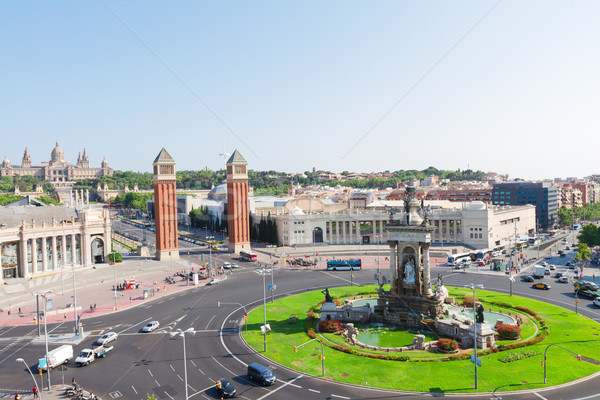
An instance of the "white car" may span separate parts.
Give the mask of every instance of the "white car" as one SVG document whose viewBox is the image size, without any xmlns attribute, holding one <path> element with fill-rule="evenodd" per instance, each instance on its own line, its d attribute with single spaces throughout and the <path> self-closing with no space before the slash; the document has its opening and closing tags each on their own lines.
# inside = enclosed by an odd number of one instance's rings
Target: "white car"
<svg viewBox="0 0 600 400">
<path fill-rule="evenodd" d="M 556 266 L 551 264 L 552 265 L 550 265 L 547 267 L 551 270 L 556 270 Z"/>
<path fill-rule="evenodd" d="M 116 340 L 117 340 L 118 336 L 119 335 L 115 332 L 108 332 L 100 337 L 96 342 L 97 344 L 104 345 Z"/>
<path fill-rule="evenodd" d="M 151 332 L 159 328 L 160 325 L 158 321 L 151 321 L 142 328 L 142 332 Z"/>
<path fill-rule="evenodd" d="M 219 283 L 221 281 L 217 278 L 213 278 L 206 284 L 209 285 L 215 285 Z"/>
<path fill-rule="evenodd" d="M 600 297 L 597 297 L 593 300 L 593 304 L 600 307 Z"/>
<path fill-rule="evenodd" d="M 238 264 L 234 263 L 232 263 L 231 266 L 231 268 L 239 268 Z"/>
<path fill-rule="evenodd" d="M 229 262 L 225 262 L 222 266 L 223 269 L 231 269 L 232 266 L 231 265 Z"/>
<path fill-rule="evenodd" d="M 539 265 L 541 265 L 545 267 L 549 266 L 548 265 L 548 263 L 544 261 L 543 261 L 539 263 L 541 264 Z"/>
</svg>

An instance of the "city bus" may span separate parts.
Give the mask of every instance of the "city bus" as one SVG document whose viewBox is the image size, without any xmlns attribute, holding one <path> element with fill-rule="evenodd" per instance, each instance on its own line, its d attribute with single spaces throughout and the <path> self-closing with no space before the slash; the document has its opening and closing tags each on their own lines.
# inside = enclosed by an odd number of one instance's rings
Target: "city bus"
<svg viewBox="0 0 600 400">
<path fill-rule="evenodd" d="M 462 260 L 469 260 L 470 262 L 470 253 L 458 253 L 460 254 L 455 254 L 448 256 L 448 264 L 451 265 L 457 265 L 464 261 Z"/>
<path fill-rule="evenodd" d="M 257 261 L 257 254 L 253 252 L 249 251 L 242 250 L 239 254 L 241 259 L 244 261 Z"/>
<path fill-rule="evenodd" d="M 327 261 L 327 270 L 330 271 L 359 270 L 361 270 L 362 263 L 360 259 L 350 259 L 346 260 L 333 260 Z"/>
</svg>

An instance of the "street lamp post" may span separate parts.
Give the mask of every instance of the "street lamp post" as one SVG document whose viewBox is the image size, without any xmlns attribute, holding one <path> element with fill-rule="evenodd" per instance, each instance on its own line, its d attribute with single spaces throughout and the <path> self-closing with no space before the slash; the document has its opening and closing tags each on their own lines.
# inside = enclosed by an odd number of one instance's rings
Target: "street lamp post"
<svg viewBox="0 0 600 400">
<path fill-rule="evenodd" d="M 117 309 L 117 289 L 116 270 L 116 251 L 114 251 L 111 253 L 113 256 L 114 272 L 114 311 L 118 310 Z"/>
<path fill-rule="evenodd" d="M 31 377 L 34 382 L 34 384 L 39 394 L 39 398 L 40 400 L 42 399 L 42 395 L 37 384 L 37 382 L 31 371 L 31 369 L 24 360 L 23 358 L 18 358 L 14 361 L 19 362 L 23 362 L 31 376 Z"/>
<path fill-rule="evenodd" d="M 477 326 L 476 307 L 475 288 L 484 289 L 483 285 L 476 285 L 473 283 L 466 287 L 472 289 L 473 293 L 473 313 L 474 313 L 473 317 L 474 345 L 474 357 L 473 364 L 474 362 L 475 385 L 475 389 L 478 389 L 478 378 L 477 361 L 478 363 L 477 354 Z"/>
<path fill-rule="evenodd" d="M 75 335 L 78 335 L 78 318 L 77 313 L 76 298 L 75 269 L 75 263 L 73 263 L 73 297 L 74 317 L 75 331 Z"/>
<path fill-rule="evenodd" d="M 185 342 L 185 334 L 192 334 L 192 335 L 196 333 L 194 329 L 190 328 L 184 331 L 180 329 L 178 329 L 174 332 L 170 333 L 170 336 L 173 337 L 178 336 L 182 337 L 183 341 L 183 348 L 184 370 L 184 374 L 185 394 L 185 400 L 188 400 L 188 394 L 187 371 L 186 349 Z"/>
<path fill-rule="evenodd" d="M 294 346 L 293 348 L 294 352 L 297 352 L 297 349 L 302 347 L 307 344 L 313 341 L 317 341 L 320 343 L 321 347 L 321 354 L 320 358 L 322 362 L 322 376 L 324 376 L 324 348 L 323 344 L 321 340 L 314 338 L 316 339 L 312 339 L 298 346 Z"/>
<path fill-rule="evenodd" d="M 264 351 L 266 354 L 267 348 L 267 341 L 266 336 L 267 332 L 266 321 L 266 291 L 265 274 L 264 265 L 263 268 L 262 272 L 263 282 L 263 316 L 264 324 L 263 326 L 264 330 L 263 334 L 264 340 Z"/>
<path fill-rule="evenodd" d="M 47 317 L 47 295 L 52 293 L 52 290 L 48 290 L 42 293 L 33 293 L 37 297 L 42 296 L 43 300 L 43 307 L 44 323 L 45 345 L 45 363 L 47 374 L 48 386 L 48 390 L 50 390 L 51 383 L 50 376 L 50 369 L 48 355 L 48 337 L 46 317 Z M 39 324 L 39 318 L 38 320 L 38 326 Z"/>
</svg>

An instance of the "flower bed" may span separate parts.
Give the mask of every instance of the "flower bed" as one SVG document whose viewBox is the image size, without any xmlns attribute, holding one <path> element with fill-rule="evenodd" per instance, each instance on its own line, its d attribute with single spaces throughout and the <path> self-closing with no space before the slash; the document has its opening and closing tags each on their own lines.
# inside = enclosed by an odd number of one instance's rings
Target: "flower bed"
<svg viewBox="0 0 600 400">
<path fill-rule="evenodd" d="M 516 325 L 507 324 L 499 324 L 496 328 L 499 336 L 501 339 L 512 340 L 516 340 L 520 338 L 521 331 L 521 327 Z"/>
<path fill-rule="evenodd" d="M 337 320 L 321 320 L 318 324 L 318 328 L 320 332 L 333 333 L 341 331 L 343 328 L 343 323 Z"/>
<path fill-rule="evenodd" d="M 439 352 L 449 354 L 458 352 L 458 348 L 459 348 L 457 341 L 453 339 L 445 338 L 440 338 L 437 342 L 437 348 Z"/>
</svg>

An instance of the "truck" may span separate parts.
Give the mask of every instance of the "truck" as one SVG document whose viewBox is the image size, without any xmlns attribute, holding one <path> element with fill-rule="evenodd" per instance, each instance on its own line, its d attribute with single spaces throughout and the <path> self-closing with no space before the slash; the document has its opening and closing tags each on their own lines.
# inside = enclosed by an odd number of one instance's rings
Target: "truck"
<svg viewBox="0 0 600 400">
<path fill-rule="evenodd" d="M 534 265 L 533 277 L 536 278 L 544 278 L 545 274 L 545 267 L 541 265 Z"/>
<path fill-rule="evenodd" d="M 75 360 L 76 366 L 83 366 L 87 365 L 92 362 L 97 358 L 101 357 L 105 357 L 107 353 L 113 349 L 113 346 L 108 346 L 103 345 L 92 348 L 86 348 L 81 351 L 78 356 Z"/>
<path fill-rule="evenodd" d="M 73 347 L 70 345 L 62 345 L 52 350 L 48 351 L 47 356 L 50 370 L 60 365 L 65 364 L 73 358 Z M 46 357 L 44 357 L 39 359 L 38 370 L 47 371 L 48 367 L 46 364 Z"/>
</svg>

